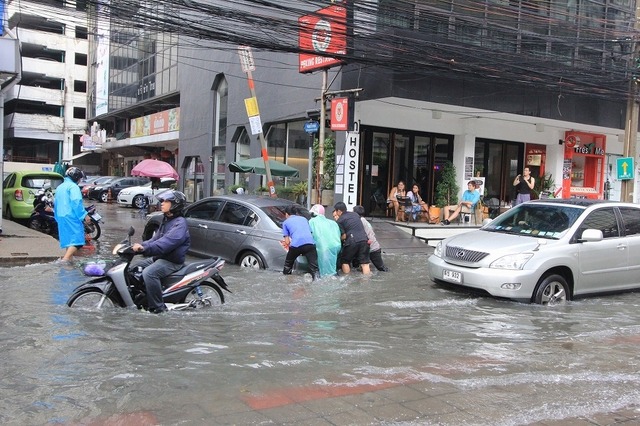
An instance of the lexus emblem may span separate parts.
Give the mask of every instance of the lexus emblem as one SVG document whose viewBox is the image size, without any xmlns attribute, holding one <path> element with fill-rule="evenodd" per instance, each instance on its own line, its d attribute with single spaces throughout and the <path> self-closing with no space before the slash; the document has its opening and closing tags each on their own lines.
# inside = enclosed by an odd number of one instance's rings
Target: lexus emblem
<svg viewBox="0 0 640 426">
<path fill-rule="evenodd" d="M 461 250 L 459 252 L 458 250 L 455 254 L 456 257 L 462 259 L 460 258 L 464 258 L 465 254 L 465 252 Z"/>
</svg>

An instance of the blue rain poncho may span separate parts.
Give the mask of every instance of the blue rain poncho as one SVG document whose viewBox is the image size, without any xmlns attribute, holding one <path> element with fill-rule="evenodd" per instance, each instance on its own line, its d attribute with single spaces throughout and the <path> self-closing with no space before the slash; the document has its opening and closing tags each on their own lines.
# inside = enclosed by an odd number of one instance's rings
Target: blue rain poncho
<svg viewBox="0 0 640 426">
<path fill-rule="evenodd" d="M 321 277 L 326 276 L 337 274 L 337 258 L 342 246 L 340 228 L 336 222 L 321 215 L 317 215 L 310 219 L 309 224 L 316 244 L 316 248 L 318 256 L 318 264 Z"/>
<path fill-rule="evenodd" d="M 84 207 L 82 195 L 80 188 L 70 177 L 65 177 L 64 182 L 57 187 L 54 198 L 54 212 L 55 218 L 58 224 L 59 239 L 61 248 L 66 248 L 72 246 L 83 246 L 85 243 L 85 237 L 83 221 L 87 213 Z"/>
</svg>

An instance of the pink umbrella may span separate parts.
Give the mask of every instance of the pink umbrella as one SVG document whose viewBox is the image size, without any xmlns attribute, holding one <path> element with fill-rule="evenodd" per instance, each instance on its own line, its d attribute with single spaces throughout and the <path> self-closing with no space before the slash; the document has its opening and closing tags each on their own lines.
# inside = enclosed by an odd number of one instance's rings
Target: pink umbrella
<svg viewBox="0 0 640 426">
<path fill-rule="evenodd" d="M 159 178 L 170 177 L 178 180 L 179 176 L 175 169 L 169 164 L 161 160 L 145 159 L 139 163 L 132 169 L 131 174 L 134 176 L 139 176 Z"/>
</svg>

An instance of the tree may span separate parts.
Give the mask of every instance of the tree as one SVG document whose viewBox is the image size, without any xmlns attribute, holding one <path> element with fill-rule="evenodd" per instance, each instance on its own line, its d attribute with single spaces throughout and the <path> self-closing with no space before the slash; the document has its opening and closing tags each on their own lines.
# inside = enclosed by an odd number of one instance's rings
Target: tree
<svg viewBox="0 0 640 426">
<path fill-rule="evenodd" d="M 452 162 L 449 161 L 444 164 L 440 172 L 440 175 L 437 180 L 435 202 L 436 206 L 442 208 L 449 205 L 454 205 L 458 203 L 458 197 L 459 187 L 457 183 L 456 169 Z"/>
<path fill-rule="evenodd" d="M 323 153 L 323 176 L 321 176 L 321 182 L 320 189 L 327 189 L 331 190 L 334 189 L 335 169 L 335 140 L 329 137 L 325 138 Z M 313 145 L 313 180 L 317 174 L 317 160 L 319 153 L 319 140 L 316 138 Z M 312 186 L 317 188 L 317 183 Z"/>
</svg>

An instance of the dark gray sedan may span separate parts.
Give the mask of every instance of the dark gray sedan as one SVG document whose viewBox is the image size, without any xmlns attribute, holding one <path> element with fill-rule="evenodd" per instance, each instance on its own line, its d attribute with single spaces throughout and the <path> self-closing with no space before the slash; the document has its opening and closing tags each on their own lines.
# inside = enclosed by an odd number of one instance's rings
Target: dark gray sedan
<svg viewBox="0 0 640 426">
<path fill-rule="evenodd" d="M 218 256 L 231 263 L 250 268 L 282 270 L 286 252 L 279 242 L 283 239 L 282 230 L 282 223 L 285 219 L 284 208 L 294 203 L 288 200 L 261 196 L 243 195 L 223 195 L 205 198 L 189 205 L 185 210 L 184 215 L 187 221 L 191 238 L 190 254 L 207 257 Z M 143 240 L 149 239 L 159 227 L 162 220 L 162 212 L 149 214 L 143 234 Z M 299 257 L 295 269 L 306 270 L 306 258 Z M 308 217 L 309 214 L 305 207 L 299 206 L 302 215 Z"/>
</svg>

